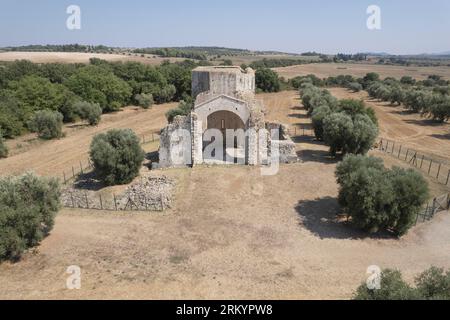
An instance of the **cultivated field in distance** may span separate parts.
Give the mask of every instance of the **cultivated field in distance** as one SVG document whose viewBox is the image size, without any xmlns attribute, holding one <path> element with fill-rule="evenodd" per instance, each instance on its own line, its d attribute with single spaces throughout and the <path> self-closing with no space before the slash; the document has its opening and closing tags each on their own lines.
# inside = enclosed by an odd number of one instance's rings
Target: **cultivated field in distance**
<svg viewBox="0 0 450 320">
<path fill-rule="evenodd" d="M 313 63 L 311 64 L 307 64 L 276 68 L 272 69 L 275 71 L 281 76 L 287 79 L 293 78 L 297 76 L 303 76 L 309 74 L 313 74 L 320 78 L 325 78 L 330 76 L 345 75 L 351 75 L 355 77 L 363 77 L 370 72 L 375 72 L 379 74 L 381 78 L 392 77 L 400 79 L 403 76 L 410 76 L 419 80 L 425 79 L 430 75 L 439 75 L 446 79 L 450 79 L 450 67 L 446 66 L 427 67 L 388 65 L 381 65 L 366 63 Z"/>
<path fill-rule="evenodd" d="M 172 58 L 160 57 L 153 55 L 146 55 L 143 57 L 139 54 L 126 55 L 116 54 L 94 53 L 70 52 L 23 52 L 10 51 L 6 52 L 0 52 L 0 61 L 12 61 L 25 59 L 35 63 L 89 63 L 89 58 L 97 58 L 113 62 L 118 61 L 131 61 L 140 62 L 145 64 L 158 65 L 167 60 L 173 62 L 187 60 L 183 58 Z"/>
</svg>

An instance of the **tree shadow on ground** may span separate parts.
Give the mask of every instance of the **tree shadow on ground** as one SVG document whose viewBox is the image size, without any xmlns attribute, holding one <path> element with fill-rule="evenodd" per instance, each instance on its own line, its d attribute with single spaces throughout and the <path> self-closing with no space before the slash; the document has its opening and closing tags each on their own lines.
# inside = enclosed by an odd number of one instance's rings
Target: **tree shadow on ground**
<svg viewBox="0 0 450 320">
<path fill-rule="evenodd" d="M 159 155 L 158 151 L 152 151 L 145 154 L 145 159 L 144 166 L 146 166 L 151 171 L 152 163 L 156 163 L 159 162 Z"/>
<path fill-rule="evenodd" d="M 446 134 L 433 134 L 430 136 L 438 139 L 450 140 L 450 133 Z"/>
<path fill-rule="evenodd" d="M 304 119 L 309 118 L 308 115 L 304 114 L 296 113 L 292 113 L 287 115 L 289 116 L 287 117 L 295 118 Z"/>
<path fill-rule="evenodd" d="M 445 125 L 445 123 L 437 121 L 438 120 L 428 119 L 415 120 L 409 119 L 405 119 L 407 120 L 402 120 L 406 122 L 406 123 L 413 124 L 423 126 L 433 126 L 437 127 Z"/>
<path fill-rule="evenodd" d="M 297 156 L 304 162 L 312 162 L 331 163 L 336 163 L 340 161 L 340 157 L 332 157 L 328 151 L 329 150 L 317 149 L 314 148 L 310 149 L 301 148 L 301 150 L 297 152 Z M 322 146 L 326 148 L 323 142 L 319 141 L 313 136 L 305 136 L 301 135 L 299 136 L 295 136 L 290 138 L 296 143 L 305 143 L 317 146 Z"/>
<path fill-rule="evenodd" d="M 322 239 L 362 239 L 366 238 L 381 239 L 390 239 L 394 237 L 387 233 L 383 233 L 369 234 L 352 226 L 343 215 L 337 200 L 337 198 L 327 197 L 311 200 L 306 200 L 300 201 L 295 208 L 301 219 L 300 225 L 303 226 L 316 236 Z"/>
<path fill-rule="evenodd" d="M 90 171 L 90 172 L 79 174 L 76 178 L 73 185 L 75 189 L 89 190 L 93 191 L 97 191 L 101 189 L 106 187 L 106 186 L 103 181 L 99 178 L 95 172 L 96 171 Z"/>
<path fill-rule="evenodd" d="M 300 106 L 294 106 L 289 109 L 293 110 L 304 110 L 304 107 Z"/>
</svg>

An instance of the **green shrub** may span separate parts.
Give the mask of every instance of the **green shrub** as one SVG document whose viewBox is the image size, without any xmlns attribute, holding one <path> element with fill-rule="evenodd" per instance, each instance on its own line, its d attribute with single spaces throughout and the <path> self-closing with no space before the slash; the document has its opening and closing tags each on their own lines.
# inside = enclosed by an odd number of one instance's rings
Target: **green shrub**
<svg viewBox="0 0 450 320">
<path fill-rule="evenodd" d="M 407 170 L 395 167 L 391 170 L 385 169 L 382 160 L 378 158 L 359 155 L 347 155 L 342 162 L 338 164 L 336 171 L 337 182 L 340 186 L 338 199 L 345 212 L 351 217 L 351 221 L 354 225 L 371 233 L 383 230 L 392 232 L 398 236 L 404 235 L 414 223 L 418 212 L 428 198 L 429 191 L 427 183 L 421 174 L 411 169 Z"/>
<path fill-rule="evenodd" d="M 2 133 L 0 129 L 0 158 L 6 158 L 8 155 L 8 149 L 3 139 Z"/>
<path fill-rule="evenodd" d="M 421 298 L 428 299 L 450 300 L 450 269 L 446 273 L 443 268 L 432 267 L 425 271 L 416 278 L 415 281 L 417 288 L 419 294 Z"/>
<path fill-rule="evenodd" d="M 418 297 L 414 289 L 407 284 L 402 278 L 401 272 L 397 270 L 386 269 L 381 272 L 380 289 L 369 289 L 366 283 L 361 284 L 356 291 L 354 295 L 353 299 L 358 300 L 406 300 L 417 299 Z"/>
<path fill-rule="evenodd" d="M 47 110 L 36 111 L 31 119 L 28 124 L 29 129 L 33 132 L 37 132 L 39 137 L 43 139 L 50 139 L 59 138 L 62 136 L 62 132 L 63 116 L 58 112 Z"/>
<path fill-rule="evenodd" d="M 365 283 L 361 284 L 357 289 L 353 297 L 356 300 L 450 300 L 450 270 L 446 272 L 442 269 L 433 266 L 421 273 L 415 280 L 415 287 L 411 286 L 403 280 L 401 272 L 397 270 L 386 269 L 381 272 L 380 285 L 380 289 L 369 289 Z"/>
<path fill-rule="evenodd" d="M 146 109 L 150 108 L 153 104 L 154 103 L 152 94 L 148 94 L 142 93 L 144 94 L 136 94 L 134 97 L 135 100 L 138 105 L 143 108 Z"/>
<path fill-rule="evenodd" d="M 352 82 L 347 85 L 348 89 L 349 89 L 354 92 L 358 92 L 362 90 L 363 90 L 363 88 L 361 84 L 357 82 Z"/>
<path fill-rule="evenodd" d="M 178 107 L 174 109 L 169 110 L 166 114 L 166 117 L 169 123 L 171 123 L 175 117 L 179 115 L 184 116 L 188 115 L 191 111 L 193 107 L 193 102 L 189 100 L 185 101 L 180 102 Z"/>
<path fill-rule="evenodd" d="M 280 91 L 281 85 L 280 80 L 277 73 L 267 68 L 256 69 L 258 70 L 255 73 L 255 79 L 256 87 L 265 92 L 276 92 Z"/>
<path fill-rule="evenodd" d="M 101 107 L 97 104 L 95 103 L 91 103 L 83 101 L 82 101 L 74 103 L 74 108 L 81 119 L 87 120 L 90 125 L 96 125 L 100 122 L 102 111 Z"/>
<path fill-rule="evenodd" d="M 144 156 L 144 152 L 140 146 L 139 139 L 131 129 L 112 129 L 106 133 L 102 133 L 95 136 L 92 141 L 90 148 L 90 157 L 93 163 L 95 171 L 108 185 L 129 183 L 138 175 Z"/>
<path fill-rule="evenodd" d="M 41 178 L 29 173 L 18 177 L 6 177 L 0 178 L 0 260 L 7 259 L 15 259 L 19 258 L 23 251 L 38 244 L 52 229 L 54 222 L 54 218 L 60 207 L 60 189 L 59 182 L 53 178 Z"/>
</svg>

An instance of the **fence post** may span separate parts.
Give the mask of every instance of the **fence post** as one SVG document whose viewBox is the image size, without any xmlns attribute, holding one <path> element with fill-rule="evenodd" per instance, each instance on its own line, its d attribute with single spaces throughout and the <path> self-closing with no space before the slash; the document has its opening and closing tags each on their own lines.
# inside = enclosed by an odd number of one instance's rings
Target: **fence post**
<svg viewBox="0 0 450 320">
<path fill-rule="evenodd" d="M 432 159 L 430 159 L 430 163 L 428 171 L 428 174 L 430 174 L 432 163 Z"/>
<path fill-rule="evenodd" d="M 65 172 L 63 171 L 64 180 L 64 184 L 66 184 L 67 183 L 66 178 Z"/>
<path fill-rule="evenodd" d="M 115 194 L 113 194 L 115 209 L 117 212 L 117 203 Z"/>
<path fill-rule="evenodd" d="M 398 158 L 400 158 L 401 151 L 402 147 L 402 146 L 401 144 L 399 150 L 398 154 Z"/>
<path fill-rule="evenodd" d="M 423 161 L 424 159 L 424 155 L 422 155 L 420 167 L 421 170 L 422 168 Z"/>
<path fill-rule="evenodd" d="M 84 174 L 83 171 L 82 163 L 80 160 L 80 167 L 82 176 Z"/>
<path fill-rule="evenodd" d="M 73 177 L 72 175 L 73 179 L 75 177 L 75 173 L 74 168 L 72 165 L 72 169 Z"/>
<path fill-rule="evenodd" d="M 450 170 L 449 168 L 446 182 L 446 184 L 447 186 L 450 180 Z"/>
<path fill-rule="evenodd" d="M 439 176 L 441 167 L 441 163 L 439 163 L 439 165 L 436 178 L 437 179 L 439 180 Z"/>
<path fill-rule="evenodd" d="M 99 196 L 101 210 L 103 210 L 103 208 L 102 197 L 100 193 Z"/>
<path fill-rule="evenodd" d="M 406 161 L 409 153 L 409 149 L 407 149 L 407 152 L 405 156 L 405 161 Z"/>
<path fill-rule="evenodd" d="M 395 141 L 394 140 L 391 153 L 394 154 L 395 145 Z"/>
<path fill-rule="evenodd" d="M 72 207 L 73 208 L 75 208 L 73 194 L 71 191 L 70 195 L 71 193 Z"/>
<path fill-rule="evenodd" d="M 85 190 L 85 195 L 86 205 L 87 209 L 89 209 L 89 205 L 88 200 L 87 193 Z"/>
<path fill-rule="evenodd" d="M 162 211 L 164 211 L 165 207 L 164 209 L 164 204 L 162 194 L 161 192 L 160 196 L 161 210 Z"/>
</svg>

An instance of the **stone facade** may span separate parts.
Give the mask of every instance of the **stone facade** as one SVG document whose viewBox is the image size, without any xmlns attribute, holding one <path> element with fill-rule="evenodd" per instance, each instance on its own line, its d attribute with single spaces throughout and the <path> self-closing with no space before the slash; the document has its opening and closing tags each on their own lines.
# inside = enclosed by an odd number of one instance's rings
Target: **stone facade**
<svg viewBox="0 0 450 320">
<path fill-rule="evenodd" d="M 159 167 L 170 167 L 183 165 L 195 165 L 209 162 L 210 158 L 206 156 L 206 147 L 212 142 L 221 143 L 213 139 L 209 141 L 209 135 L 205 135 L 206 130 L 222 133 L 224 154 L 243 155 L 245 164 L 251 165 L 266 164 L 270 162 L 270 145 L 280 147 L 280 160 L 285 163 L 294 161 L 295 146 L 281 125 L 277 124 L 266 124 L 264 120 L 264 106 L 255 99 L 255 72 L 250 68 L 243 70 L 239 67 L 211 66 L 213 67 L 198 67 L 192 71 L 192 92 L 195 99 L 194 107 L 189 116 L 183 117 L 175 117 L 174 121 L 161 131 L 159 158 Z M 233 136 L 225 134 L 228 132 L 242 129 L 245 134 L 245 143 Z M 280 133 L 279 137 L 273 137 L 264 130 L 274 128 Z M 230 159 L 229 155 L 218 161 Z M 181 152 L 183 148 L 188 149 L 188 152 Z M 215 158 L 214 163 L 219 159 Z"/>
</svg>

